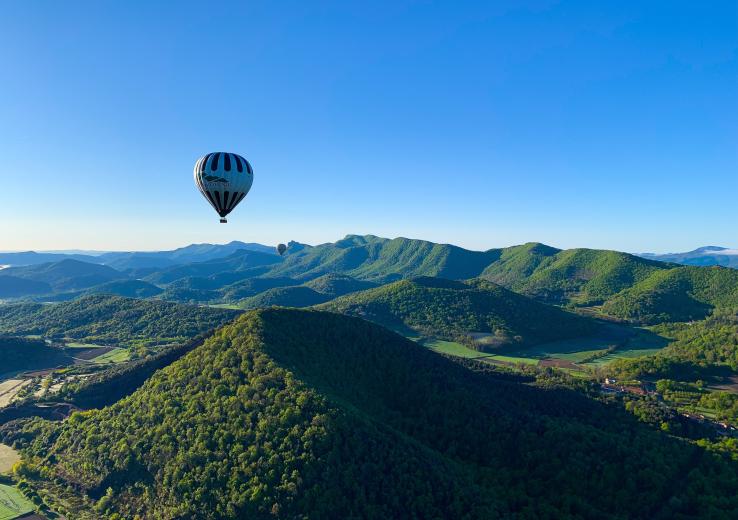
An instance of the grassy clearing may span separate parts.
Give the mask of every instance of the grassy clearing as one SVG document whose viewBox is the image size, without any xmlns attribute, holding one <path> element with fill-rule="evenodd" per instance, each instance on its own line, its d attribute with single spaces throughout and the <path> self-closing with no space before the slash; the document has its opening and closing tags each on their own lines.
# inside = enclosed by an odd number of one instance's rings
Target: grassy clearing
<svg viewBox="0 0 738 520">
<path fill-rule="evenodd" d="M 524 357 L 516 356 L 498 355 L 490 354 L 485 354 L 479 358 L 480 360 L 493 363 L 496 362 L 509 363 L 516 364 L 521 363 L 526 364 L 537 365 L 541 361 L 537 358 Z"/>
<path fill-rule="evenodd" d="M 0 444 L 0 473 L 10 473 L 12 469 L 14 464 L 20 460 L 20 456 L 16 450 L 11 447 L 4 444 Z"/>
<path fill-rule="evenodd" d="M 440 340 L 425 340 L 423 345 L 437 352 L 443 353 L 460 357 L 478 359 L 484 361 L 510 363 L 516 363 L 537 364 L 539 360 L 535 358 L 519 356 L 498 355 L 477 351 L 459 343 Z"/>
<path fill-rule="evenodd" d="M 99 364 L 112 363 L 118 363 L 128 361 L 130 358 L 130 352 L 128 349 L 120 348 L 116 348 L 111 350 L 100 356 L 93 358 L 92 361 Z"/>
<path fill-rule="evenodd" d="M 81 343 L 75 342 L 71 342 L 73 343 L 69 343 L 65 344 L 65 347 L 70 348 L 90 349 L 91 348 L 103 348 L 106 346 L 95 344 Z"/>
<path fill-rule="evenodd" d="M 23 387 L 31 382 L 30 379 L 9 379 L 0 383 L 0 408 L 8 405 Z"/>
<path fill-rule="evenodd" d="M 422 344 L 428 348 L 438 352 L 465 358 L 476 358 L 484 355 L 484 353 L 479 352 L 459 343 L 455 342 L 440 340 L 425 340 Z"/>
<path fill-rule="evenodd" d="M 34 505 L 20 493 L 17 488 L 6 485 L 0 484 L 0 520 L 11 520 L 31 512 L 34 510 Z"/>
<path fill-rule="evenodd" d="M 618 359 L 631 359 L 655 354 L 661 350 L 660 348 L 650 349 L 632 348 L 630 349 L 618 350 L 600 358 L 598 358 L 586 364 L 588 366 L 602 366 Z"/>
</svg>

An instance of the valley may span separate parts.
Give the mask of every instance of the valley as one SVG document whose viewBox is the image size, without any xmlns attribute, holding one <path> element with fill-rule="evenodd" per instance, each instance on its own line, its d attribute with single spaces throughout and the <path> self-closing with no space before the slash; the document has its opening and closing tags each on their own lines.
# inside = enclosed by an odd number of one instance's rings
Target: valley
<svg viewBox="0 0 738 520">
<path fill-rule="evenodd" d="M 423 516 L 458 516 L 462 510 L 477 518 L 518 513 L 596 516 L 606 511 L 633 518 L 670 518 L 716 507 L 713 498 L 721 497 L 720 513 L 738 509 L 724 494 L 738 481 L 734 445 L 738 423 L 738 271 L 727 268 L 678 266 L 611 251 L 557 249 L 535 243 L 482 253 L 431 242 L 350 235 L 338 242 L 314 246 L 292 243 L 283 258 L 264 250 L 197 246 L 211 256 L 183 263 L 150 253 L 114 259 L 122 270 L 74 258 L 10 268 L 7 284 L 46 284 L 53 292 L 8 297 L 0 307 L 0 352 L 8 369 L 0 382 L 0 440 L 22 458 L 8 476 L 41 514 L 93 519 L 99 514 L 172 518 L 208 509 L 208 518 L 291 516 L 298 510 L 322 511 L 327 503 L 314 497 L 330 494 L 332 511 L 371 516 L 394 516 L 401 510 Z M 599 464 L 609 476 L 584 488 L 577 487 L 588 464 Z M 552 455 L 590 461 L 552 473 L 545 462 Z M 614 479 L 633 479 L 628 503 L 609 494 Z M 697 460 L 702 461 L 678 489 L 668 485 Z M 637 475 L 645 471 L 660 475 L 648 488 L 639 487 Z M 515 460 L 526 460 L 526 483 L 516 478 Z M 701 478 L 711 482 L 710 494 L 694 495 Z M 237 462 L 222 462 L 225 450 L 237 450 Z M 193 435 L 212 440 L 205 445 L 184 441 Z M 435 490 L 430 494 L 413 475 L 420 474 Z M 384 479 L 391 481 L 393 501 L 377 498 L 388 493 Z M 346 486 L 361 475 L 362 489 Z M 329 467 L 336 479 L 319 477 Z M 595 445 L 584 448 L 583 434 Z M 235 424 L 253 424 L 241 432 Z"/>
</svg>

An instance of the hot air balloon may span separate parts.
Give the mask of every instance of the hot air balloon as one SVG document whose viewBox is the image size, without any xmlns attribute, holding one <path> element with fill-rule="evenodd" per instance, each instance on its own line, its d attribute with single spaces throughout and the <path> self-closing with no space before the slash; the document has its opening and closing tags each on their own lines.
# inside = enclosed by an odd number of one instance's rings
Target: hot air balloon
<svg viewBox="0 0 738 520">
<path fill-rule="evenodd" d="M 253 182 L 253 170 L 250 164 L 241 156 L 233 153 L 218 152 L 207 154 L 197 161 L 194 168 L 194 177 L 197 188 L 219 214 L 221 223 L 227 223 L 226 216 L 240 203 L 250 190 Z"/>
<path fill-rule="evenodd" d="M 276 249 L 279 255 L 282 256 L 283 256 L 287 249 L 287 247 L 285 244 L 281 243 L 277 245 Z"/>
</svg>

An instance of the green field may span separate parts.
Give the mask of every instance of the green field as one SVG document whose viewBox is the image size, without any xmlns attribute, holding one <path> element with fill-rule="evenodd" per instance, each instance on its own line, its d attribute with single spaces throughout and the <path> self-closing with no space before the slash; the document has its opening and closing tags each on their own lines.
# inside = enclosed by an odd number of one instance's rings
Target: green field
<svg viewBox="0 0 738 520">
<path fill-rule="evenodd" d="M 423 345 L 437 352 L 443 353 L 460 357 L 479 359 L 483 361 L 495 362 L 516 363 L 537 364 L 539 360 L 534 358 L 518 356 L 498 355 L 481 352 L 472 349 L 459 343 L 440 340 L 424 340 Z"/>
<path fill-rule="evenodd" d="M 104 345 L 92 344 L 86 343 L 72 342 L 70 343 L 66 343 L 64 347 L 71 348 L 87 349 L 92 348 L 100 348 L 104 347 Z"/>
<path fill-rule="evenodd" d="M 485 354 L 469 348 L 459 343 L 455 342 L 434 339 L 432 340 L 426 340 L 422 342 L 424 346 L 438 352 L 465 358 L 477 358 L 482 356 Z"/>
<path fill-rule="evenodd" d="M 130 358 L 130 352 L 128 349 L 120 348 L 116 348 L 100 356 L 93 358 L 92 361 L 99 364 L 112 363 L 118 363 L 128 361 Z"/>
<path fill-rule="evenodd" d="M 585 364 L 585 366 L 602 366 L 618 359 L 631 359 L 655 354 L 661 350 L 660 348 L 644 349 L 632 348 L 628 349 L 618 350 L 600 358 L 594 360 Z"/>
<path fill-rule="evenodd" d="M 499 354 L 492 354 L 474 350 L 460 343 L 435 339 L 410 338 L 437 352 L 467 358 L 473 358 L 491 362 L 536 364 L 542 359 L 552 359 L 565 361 L 580 365 L 582 369 L 558 367 L 578 376 L 584 376 L 586 372 L 585 367 L 603 366 L 617 359 L 633 358 L 655 354 L 667 344 L 667 340 L 646 329 L 627 329 L 616 326 L 608 326 L 603 333 L 597 336 L 558 341 L 525 348 L 512 348 L 501 349 Z M 609 348 L 617 348 L 617 350 L 607 354 Z M 585 361 L 597 355 L 603 355 L 590 361 Z"/>
<path fill-rule="evenodd" d="M 28 513 L 32 512 L 35 508 L 32 502 L 27 499 L 14 487 L 2 484 L 0 484 L 0 520 L 11 520 Z"/>
</svg>

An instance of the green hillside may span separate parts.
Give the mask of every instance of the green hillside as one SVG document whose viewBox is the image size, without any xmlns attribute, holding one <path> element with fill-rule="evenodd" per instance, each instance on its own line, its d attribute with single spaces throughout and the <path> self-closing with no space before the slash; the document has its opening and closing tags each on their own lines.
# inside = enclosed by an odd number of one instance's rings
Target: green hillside
<svg viewBox="0 0 738 520">
<path fill-rule="evenodd" d="M 627 414 L 568 390 L 546 390 L 495 373 L 471 362 L 465 367 L 372 324 L 345 316 L 307 311 L 278 309 L 252 312 L 220 330 L 201 346 L 152 376 L 137 392 L 108 408 L 73 414 L 66 422 L 54 423 L 36 419 L 3 426 L 2 437 L 24 451 L 24 474 L 53 503 L 63 502 L 66 516 L 86 520 L 117 515 L 121 518 L 334 518 L 690 518 L 707 513 L 713 518 L 728 518 L 738 511 L 736 463 L 648 428 Z"/>
<path fill-rule="evenodd" d="M 67 301 L 87 295 L 98 294 L 103 294 L 114 295 L 132 298 L 147 298 L 156 296 L 162 293 L 162 289 L 154 285 L 142 280 L 115 280 L 80 291 L 66 292 L 40 298 L 46 301 Z"/>
<path fill-rule="evenodd" d="M 492 263 L 482 272 L 481 277 L 501 285 L 508 287 L 512 286 L 528 278 L 537 268 L 557 254 L 561 250 L 539 243 L 529 243 L 507 248 L 501 250 L 499 258 Z"/>
<path fill-rule="evenodd" d="M 631 378 L 663 378 L 693 381 L 700 379 L 705 380 L 716 380 L 726 376 L 730 379 L 738 370 L 738 311 L 734 309 L 718 310 L 707 318 L 698 322 L 661 324 L 652 329 L 673 341 L 656 355 L 629 360 L 622 360 L 612 364 L 608 369 L 616 376 Z"/>
<path fill-rule="evenodd" d="M 18 370 L 28 370 L 43 367 L 50 367 L 69 362 L 68 358 L 61 349 L 49 347 L 43 340 L 6 336 L 0 336 L 0 372 L 1 374 Z"/>
<path fill-rule="evenodd" d="M 258 277 L 244 280 L 226 286 L 220 289 L 219 296 L 223 301 L 229 302 L 233 302 L 256 295 L 264 291 L 275 288 L 300 284 L 293 279 L 284 277 L 270 277 L 268 278 Z"/>
<path fill-rule="evenodd" d="M 557 303 L 571 302 L 584 304 L 597 304 L 624 289 L 643 280 L 656 271 L 669 268 L 668 264 L 648 260 L 621 252 L 589 249 L 572 249 L 562 251 L 543 260 L 529 276 L 512 283 L 511 288 L 542 300 Z"/>
<path fill-rule="evenodd" d="M 25 296 L 49 293 L 53 291 L 48 283 L 20 278 L 15 276 L 3 275 L 0 278 L 0 298 L 16 298 Z"/>
<path fill-rule="evenodd" d="M 185 305 L 159 301 L 130 299 L 116 296 L 94 295 L 63 303 L 45 305 L 37 304 L 0 305 L 0 333 L 13 334 L 35 334 L 54 337 L 60 336 L 93 343 L 129 345 L 135 343 L 162 343 L 183 340 L 226 323 L 238 315 L 237 311 Z"/>
<path fill-rule="evenodd" d="M 304 286 L 333 298 L 350 293 L 377 287 L 379 285 L 373 282 L 358 280 L 349 276 L 331 273 L 317 278 L 305 283 Z"/>
<path fill-rule="evenodd" d="M 273 254 L 255 251 L 240 250 L 224 258 L 219 258 L 202 262 L 184 264 L 160 270 L 146 277 L 146 281 L 159 285 L 171 283 L 177 280 L 188 277 L 206 277 L 226 272 L 242 272 L 243 276 L 256 276 L 268 270 L 269 266 L 281 261 L 279 257 Z"/>
<path fill-rule="evenodd" d="M 90 263 L 72 259 L 66 259 L 56 262 L 18 267 L 11 267 L 0 271 L 0 276 L 13 276 L 47 284 L 55 291 L 71 291 L 83 289 L 98 285 L 114 280 L 125 279 L 126 275 L 107 266 Z"/>
<path fill-rule="evenodd" d="M 516 344 L 532 344 L 580 336 L 592 332 L 597 328 L 594 322 L 559 309 L 539 303 L 484 280 L 475 280 L 463 282 L 426 277 L 404 280 L 373 289 L 343 296 L 320 307 L 326 310 L 362 317 L 398 331 L 448 339 L 457 339 L 479 335 L 484 339 L 475 343 L 477 348 L 488 349 L 503 345 Z"/>
<path fill-rule="evenodd" d="M 686 321 L 703 319 L 714 307 L 738 307 L 738 270 L 721 267 L 700 267 L 684 266 L 671 269 L 658 271 L 607 301 L 603 307 L 603 311 L 611 315 L 637 322 L 650 324 L 668 321 Z"/>
<path fill-rule="evenodd" d="M 331 297 L 304 286 L 290 286 L 288 287 L 280 287 L 267 290 L 254 296 L 242 299 L 238 304 L 239 307 L 245 309 L 251 309 L 275 306 L 294 307 L 307 307 L 328 301 Z"/>
<path fill-rule="evenodd" d="M 402 238 L 388 239 L 370 235 L 364 236 L 350 235 L 340 241 L 313 247 L 306 247 L 290 252 L 284 262 L 271 271 L 272 275 L 288 276 L 299 279 L 311 279 L 329 273 L 339 273 L 363 280 L 390 281 L 413 276 L 435 276 L 453 279 L 463 279 L 478 276 L 499 254 L 499 250 L 484 252 L 471 251 L 447 244 L 437 244 L 427 241 Z"/>
</svg>

